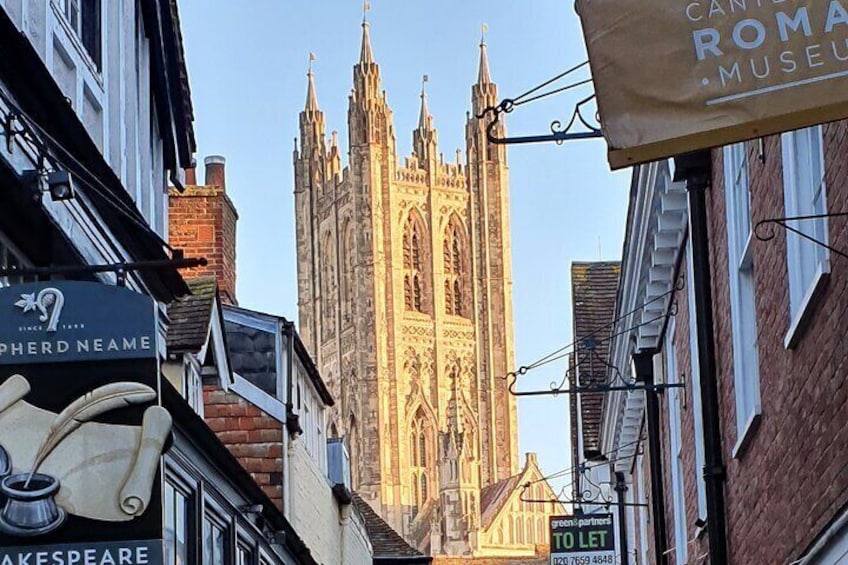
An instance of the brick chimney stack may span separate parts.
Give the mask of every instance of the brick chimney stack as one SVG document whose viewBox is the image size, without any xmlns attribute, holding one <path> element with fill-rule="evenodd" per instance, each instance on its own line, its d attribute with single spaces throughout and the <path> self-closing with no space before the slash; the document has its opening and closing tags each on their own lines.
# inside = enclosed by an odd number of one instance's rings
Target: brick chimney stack
<svg viewBox="0 0 848 565">
<path fill-rule="evenodd" d="M 223 303 L 236 304 L 236 231 L 238 216 L 235 206 L 226 194 L 225 171 L 225 158 L 221 156 L 208 156 L 205 160 L 205 185 L 196 185 L 196 171 L 187 169 L 185 191 L 181 193 L 173 188 L 169 192 L 169 243 L 174 248 L 183 249 L 187 258 L 206 257 L 208 266 L 183 271 L 183 276 L 188 279 L 209 276 L 216 276 Z"/>
</svg>

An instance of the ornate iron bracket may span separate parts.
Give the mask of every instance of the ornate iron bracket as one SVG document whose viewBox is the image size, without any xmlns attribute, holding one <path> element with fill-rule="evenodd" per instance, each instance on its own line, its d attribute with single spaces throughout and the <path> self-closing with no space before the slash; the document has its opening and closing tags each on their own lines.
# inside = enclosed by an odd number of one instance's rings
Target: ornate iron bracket
<svg viewBox="0 0 848 565">
<path fill-rule="evenodd" d="M 486 131 L 488 142 L 505 145 L 550 142 L 561 144 L 566 141 L 598 138 L 603 136 L 600 127 L 595 125 L 583 115 L 583 107 L 595 98 L 593 94 L 577 102 L 568 123 L 564 126 L 560 120 L 553 121 L 550 126 L 551 134 L 499 138 L 496 133 L 501 115 L 510 113 L 518 106 L 583 86 L 592 82 L 592 78 L 583 79 L 548 91 L 538 92 L 588 65 L 588 61 L 584 61 L 551 78 L 516 97 L 505 99 L 495 106 L 491 106 L 486 108 L 476 116 L 479 120 L 490 114 L 494 117 L 489 124 Z M 577 123 L 583 124 L 587 131 L 571 131 Z M 594 117 L 595 122 L 599 122 L 597 113 Z"/>
<path fill-rule="evenodd" d="M 591 484 L 599 490 L 593 491 L 587 488 L 577 493 L 575 498 L 562 498 L 561 493 L 564 488 L 560 491 L 560 495 L 555 498 L 547 499 L 541 499 L 525 498 L 524 494 L 531 485 L 529 482 L 522 485 L 522 489 L 519 495 L 519 501 L 534 504 L 569 504 L 577 507 L 581 507 L 585 505 L 594 506 L 602 506 L 606 508 L 613 506 L 636 507 L 648 507 L 648 504 L 644 503 L 621 502 L 603 497 L 599 486 L 586 479 Z M 580 474 L 585 476 L 585 469 L 581 464 Z"/>
<path fill-rule="evenodd" d="M 591 139 L 603 137 L 601 129 L 591 124 L 582 114 L 582 110 L 585 105 L 595 98 L 594 94 L 577 103 L 570 119 L 564 128 L 560 120 L 555 120 L 550 124 L 551 134 L 534 135 L 499 138 L 496 134 L 496 130 L 499 124 L 500 115 L 513 112 L 517 102 L 511 99 L 505 99 L 498 106 L 486 108 L 477 118 L 483 118 L 489 113 L 494 113 L 494 118 L 487 127 L 487 138 L 489 142 L 503 145 L 554 142 L 560 145 L 566 141 Z M 572 129 L 579 122 L 589 131 L 572 131 Z M 577 83 L 573 86 L 578 86 L 591 81 L 591 80 Z"/>
<path fill-rule="evenodd" d="M 837 249 L 787 224 L 787 222 L 798 221 L 805 221 L 837 217 L 843 217 L 848 216 L 848 212 L 810 215 L 790 217 L 766 219 L 760 221 L 755 225 L 754 232 L 755 237 L 760 241 L 766 242 L 772 240 L 776 235 L 773 228 L 774 224 L 791 232 L 844 258 L 848 259 L 848 254 Z M 768 226 L 771 228 L 770 232 L 764 235 L 761 231 L 764 226 Z"/>
</svg>

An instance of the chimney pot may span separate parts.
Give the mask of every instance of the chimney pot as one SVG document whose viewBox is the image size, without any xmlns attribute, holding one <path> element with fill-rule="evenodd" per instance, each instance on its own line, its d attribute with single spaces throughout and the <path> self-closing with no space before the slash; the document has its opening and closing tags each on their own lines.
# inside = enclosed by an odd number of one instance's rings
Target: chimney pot
<svg viewBox="0 0 848 565">
<path fill-rule="evenodd" d="M 225 190 L 225 167 L 226 161 L 225 157 L 218 155 L 211 155 L 204 158 L 205 170 L 205 184 L 219 186 Z"/>
<path fill-rule="evenodd" d="M 193 167 L 185 169 L 185 185 L 192 186 L 197 186 L 196 175 L 196 169 Z"/>
</svg>

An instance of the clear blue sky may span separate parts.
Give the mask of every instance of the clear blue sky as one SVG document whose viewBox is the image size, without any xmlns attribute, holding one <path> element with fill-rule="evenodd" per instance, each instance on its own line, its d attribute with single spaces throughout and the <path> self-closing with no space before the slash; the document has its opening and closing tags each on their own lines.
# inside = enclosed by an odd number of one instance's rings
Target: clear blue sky
<svg viewBox="0 0 848 565">
<path fill-rule="evenodd" d="M 238 253 L 238 299 L 243 306 L 296 318 L 296 278 L 294 237 L 292 149 L 306 92 L 306 67 L 310 50 L 318 56 L 314 66 L 319 104 L 326 115 L 327 132 L 337 129 L 345 149 L 347 99 L 352 83 L 352 67 L 359 55 L 363 3 L 355 0 L 181 0 L 181 15 L 195 110 L 199 165 L 207 154 L 226 155 L 228 192 L 239 210 Z M 476 80 L 481 23 L 487 23 L 490 67 L 501 97 L 515 96 L 586 58 L 579 23 L 571 0 L 371 0 L 372 44 L 392 109 L 400 157 L 410 154 L 412 131 L 417 123 L 421 77 L 428 73 L 429 106 L 439 133 L 440 148 L 452 162 L 457 148 L 464 147 L 464 116 L 470 107 L 470 86 Z M 519 365 L 531 362 L 571 340 L 570 265 L 572 261 L 620 259 L 630 173 L 609 174 L 603 141 L 515 146 L 509 150 L 516 356 Z M 538 452 L 544 473 L 553 473 L 569 466 L 568 399 L 542 397 L 519 401 L 520 449 Z M 517 109 L 507 120 L 510 134 L 546 133 L 553 119 L 569 119 L 575 97 L 565 95 Z M 543 388 L 563 376 L 564 362 L 529 373 L 523 381 L 528 388 Z"/>
</svg>

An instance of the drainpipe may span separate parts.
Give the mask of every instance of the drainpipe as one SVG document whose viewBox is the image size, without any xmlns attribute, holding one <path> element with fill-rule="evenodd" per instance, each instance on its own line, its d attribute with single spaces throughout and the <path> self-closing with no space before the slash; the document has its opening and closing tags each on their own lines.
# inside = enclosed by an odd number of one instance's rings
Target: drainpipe
<svg viewBox="0 0 848 565">
<path fill-rule="evenodd" d="M 663 565 L 668 565 L 667 530 L 664 503 L 665 499 L 660 436 L 660 418 L 658 392 L 653 389 L 654 381 L 654 369 L 653 358 L 656 352 L 652 350 L 633 353 L 632 359 L 636 380 L 643 383 L 646 387 L 645 394 L 645 406 L 647 425 L 651 490 L 651 510 L 653 521 L 653 530 L 654 546 L 657 563 Z"/>
<path fill-rule="evenodd" d="M 628 489 L 626 483 L 623 472 L 615 472 L 615 490 L 617 494 L 617 503 L 621 561 L 620 562 L 621 565 L 629 565 L 629 555 L 627 533 L 626 494 Z"/>
<path fill-rule="evenodd" d="M 695 307 L 695 327 L 697 342 L 705 452 L 705 465 L 703 472 L 706 488 L 707 510 L 707 531 L 709 538 L 710 563 L 722 565 L 728 562 L 727 551 L 724 487 L 726 472 L 723 460 L 712 307 L 709 244 L 706 199 L 706 191 L 710 184 L 711 174 L 711 160 L 709 150 L 675 157 L 675 180 L 685 180 L 689 205 L 689 227 L 692 250 L 693 288 Z"/>
</svg>

